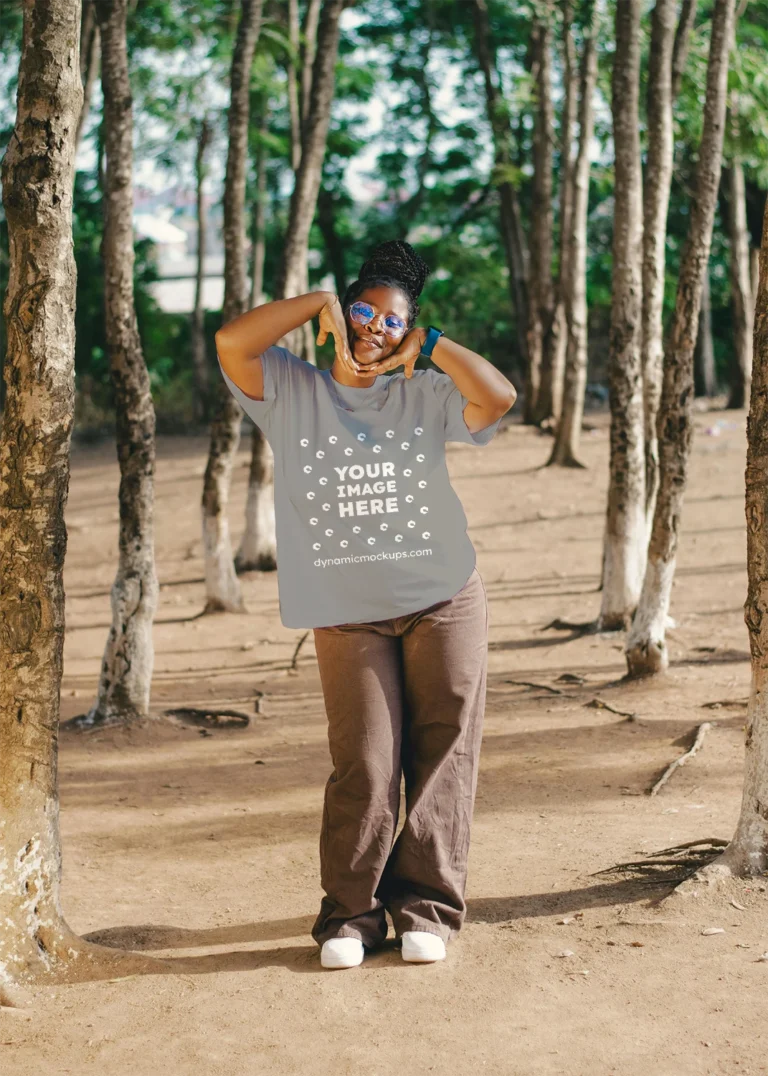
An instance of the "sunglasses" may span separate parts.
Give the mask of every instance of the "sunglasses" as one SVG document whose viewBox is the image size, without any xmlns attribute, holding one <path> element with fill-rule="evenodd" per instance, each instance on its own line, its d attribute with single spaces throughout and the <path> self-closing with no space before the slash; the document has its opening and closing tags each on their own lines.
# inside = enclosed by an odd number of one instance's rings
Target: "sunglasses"
<svg viewBox="0 0 768 1076">
<path fill-rule="evenodd" d="M 376 316 L 376 311 L 367 303 L 358 301 L 351 306 L 349 313 L 351 320 L 360 325 L 368 325 Z M 390 313 L 383 321 L 383 330 L 388 336 L 395 337 L 405 332 L 407 325 L 400 317 Z"/>
</svg>

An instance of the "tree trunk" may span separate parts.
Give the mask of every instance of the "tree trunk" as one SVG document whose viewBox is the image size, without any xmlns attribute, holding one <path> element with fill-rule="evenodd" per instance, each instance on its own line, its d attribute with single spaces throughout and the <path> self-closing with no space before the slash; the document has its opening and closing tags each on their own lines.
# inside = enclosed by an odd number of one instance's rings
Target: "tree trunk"
<svg viewBox="0 0 768 1076">
<path fill-rule="evenodd" d="M 542 10 L 542 19 L 534 25 L 534 76 L 536 87 L 533 138 L 533 176 L 530 239 L 531 320 L 529 326 L 529 355 L 540 355 L 540 380 L 535 398 L 529 399 L 527 393 L 525 403 L 533 423 L 540 424 L 554 417 L 555 371 L 554 365 L 556 337 L 554 331 L 555 298 L 552 271 L 554 218 L 553 213 L 553 115 L 551 61 L 551 21 L 553 13 L 551 0 L 547 0 Z"/>
<path fill-rule="evenodd" d="M 115 955 L 83 941 L 66 925 L 60 901 L 62 860 L 58 790 L 58 738 L 64 628 L 63 568 L 67 542 L 64 514 L 68 493 L 70 444 L 74 410 L 74 377 L 76 268 L 71 237 L 76 126 L 82 110 L 83 90 L 79 67 L 80 7 L 78 0 L 25 1 L 15 129 L 2 162 L 2 189 L 9 241 L 9 278 L 3 307 L 7 328 L 6 378 L 7 394 L 0 436 L 0 788 L 0 1005 L 25 1005 L 29 999 L 26 987 L 62 971 L 76 960 L 83 969 L 97 953 L 115 961 Z"/>
<path fill-rule="evenodd" d="M 320 17 L 317 36 L 317 49 L 313 70 L 311 99 L 304 129 L 301 156 L 290 204 L 288 224 L 276 289 L 276 298 L 285 298 L 301 294 L 301 289 L 306 287 L 306 256 L 310 230 L 316 208 L 333 98 L 339 39 L 339 18 L 345 5 L 344 0 L 325 0 Z"/>
<path fill-rule="evenodd" d="M 308 0 L 305 12 L 300 51 L 301 69 L 301 88 L 300 109 L 302 128 L 306 122 L 310 110 L 313 70 L 316 53 L 318 25 L 321 5 L 321 0 Z"/>
<path fill-rule="evenodd" d="M 339 41 L 339 19 L 345 4 L 344 0 L 325 0 L 319 20 L 309 108 L 301 129 L 301 152 L 290 205 L 288 223 L 275 290 L 275 299 L 292 297 L 309 291 L 307 256 L 310 230 L 317 204 L 335 84 L 335 71 Z M 252 452 L 244 531 L 235 561 L 238 572 L 253 570 L 274 570 L 276 566 L 274 519 L 273 459 L 270 446 L 256 426 L 252 434 Z M 315 362 L 313 323 L 308 322 L 286 336 L 285 345 L 306 361 Z"/>
<path fill-rule="evenodd" d="M 732 40 L 734 0 L 716 0 L 713 8 L 703 127 L 691 204 L 689 230 L 681 260 L 674 316 L 665 352 L 662 394 L 659 418 L 660 480 L 644 582 L 638 609 L 627 640 L 627 666 L 631 677 L 662 672 L 668 665 L 665 631 L 675 567 L 677 544 L 692 436 L 693 359 L 700 309 L 702 283 L 708 265 L 721 166 L 726 103 L 729 52 Z"/>
<path fill-rule="evenodd" d="M 554 447 L 548 464 L 580 468 L 579 449 L 587 375 L 587 354 L 588 332 L 586 290 L 587 230 L 590 169 L 590 153 L 594 127 L 594 98 L 597 76 L 596 17 L 594 0 L 589 10 L 590 20 L 586 28 L 580 75 L 579 104 L 579 144 L 573 179 L 573 196 L 570 247 L 563 283 L 567 330 L 567 342 L 562 413 L 557 428 Z"/>
<path fill-rule="evenodd" d="M 302 140 L 301 133 L 301 121 L 296 64 L 294 57 L 298 55 L 300 31 L 298 0 L 288 0 L 288 37 L 291 48 L 286 65 L 287 87 L 287 94 L 289 109 L 290 131 L 290 155 L 292 171 L 296 174 L 300 165 Z"/>
<path fill-rule="evenodd" d="M 100 47 L 100 32 L 96 17 L 94 0 L 84 0 L 83 4 L 80 43 L 80 69 L 84 87 L 83 102 L 77 125 L 75 140 L 75 152 L 80 148 L 86 122 L 89 114 L 93 87 L 99 70 L 101 52 Z"/>
<path fill-rule="evenodd" d="M 342 298 L 347 288 L 346 267 L 344 257 L 344 245 L 336 231 L 336 210 L 333 192 L 321 187 L 318 200 L 318 224 L 322 233 L 337 293 Z"/>
<path fill-rule="evenodd" d="M 205 156 L 211 137 L 211 128 L 207 115 L 201 123 L 197 146 L 196 165 L 197 254 L 195 299 L 192 323 L 192 354 L 195 385 L 195 409 L 198 420 L 202 421 L 207 417 L 208 403 L 210 393 L 205 334 L 205 311 L 203 299 L 207 234 L 207 214 L 205 202 L 204 183 L 206 173 Z"/>
<path fill-rule="evenodd" d="M 745 620 L 749 635 L 752 664 L 752 681 L 746 721 L 744 785 L 740 815 L 733 838 L 720 857 L 698 873 L 704 877 L 720 875 L 762 875 L 768 868 L 768 699 L 768 619 L 765 615 L 765 595 L 768 590 L 768 397 L 768 201 L 764 218 L 754 341 L 754 362 L 747 433 L 746 499 L 748 591 L 745 607 Z"/>
<path fill-rule="evenodd" d="M 711 313 L 711 296 L 708 266 L 702 277 L 702 286 L 701 301 L 694 364 L 694 386 L 695 396 L 712 398 L 717 390 L 715 372 L 715 363 Z"/>
<path fill-rule="evenodd" d="M 730 247 L 729 269 L 733 323 L 733 348 L 730 364 L 730 393 L 727 406 L 731 408 L 744 408 L 749 402 L 752 361 L 754 315 L 753 311 L 749 241 L 747 226 L 744 172 L 740 161 L 736 158 L 725 171 L 728 191 L 728 227 Z"/>
<path fill-rule="evenodd" d="M 559 423 L 562 411 L 564 387 L 564 375 L 568 342 L 568 330 L 565 291 L 569 277 L 569 263 L 572 239 L 574 182 L 574 160 L 572 154 L 572 145 L 578 114 L 578 93 L 575 48 L 572 31 L 573 7 L 571 0 L 563 2 L 563 78 L 564 102 L 561 119 L 559 185 L 559 209 L 560 215 L 558 271 L 555 287 L 555 307 L 552 325 L 552 414 L 555 424 Z"/>
<path fill-rule="evenodd" d="M 265 226 L 266 221 L 267 177 L 265 140 L 268 130 L 268 110 L 265 102 L 263 109 L 259 130 L 259 139 L 256 155 L 256 198 L 252 210 L 252 254 L 250 308 L 252 309 L 264 301 Z"/>
<path fill-rule="evenodd" d="M 529 256 L 516 189 L 512 180 L 513 162 L 509 113 L 501 92 L 490 30 L 486 0 L 474 0 L 475 48 L 484 79 L 488 115 L 494 142 L 495 165 L 493 181 L 499 192 L 501 235 L 508 271 L 511 300 L 516 319 L 516 332 L 520 362 L 529 386 L 525 392 L 534 396 L 538 391 L 539 370 L 531 371 L 528 349 L 529 295 Z"/>
<path fill-rule="evenodd" d="M 105 223 L 102 248 L 105 278 L 105 309 L 106 333 L 115 403 L 117 453 L 120 467 L 118 569 L 111 593 L 112 622 L 103 657 L 97 698 L 82 724 L 131 722 L 148 718 L 154 655 L 152 628 L 158 593 L 154 556 L 155 413 L 136 320 L 133 284 L 134 259 L 133 214 L 133 122 L 126 40 L 126 0 L 103 0 L 97 7 L 103 52 L 102 81 L 106 142 L 106 196 L 104 204 Z"/>
<path fill-rule="evenodd" d="M 224 192 L 224 241 L 225 255 L 224 278 L 225 288 L 222 318 L 223 325 L 245 312 L 247 301 L 244 210 L 250 95 L 250 76 L 254 51 L 260 30 L 263 0 L 242 0 L 231 68 L 231 93 L 228 119 L 229 139 Z M 218 378 L 216 413 L 211 426 L 211 437 L 202 498 L 203 543 L 205 563 L 206 597 L 205 613 L 224 611 L 245 612 L 232 552 L 227 513 L 232 468 L 239 443 L 242 411 L 222 379 Z"/>
<path fill-rule="evenodd" d="M 663 357 L 663 312 L 667 221 L 673 166 L 674 140 L 673 130 L 672 67 L 675 40 L 676 0 L 656 0 L 652 16 L 647 98 L 647 161 L 645 174 L 643 216 L 642 311 L 642 363 L 644 386 L 645 489 L 646 534 L 650 532 L 658 484 L 658 444 L 656 423 L 661 393 Z"/>
<path fill-rule="evenodd" d="M 613 244 L 612 249 L 613 275 L 610 338 L 610 475 L 605 534 L 602 603 L 598 624 L 604 631 L 628 627 L 636 607 L 643 578 L 646 551 L 644 429 L 641 339 L 642 258 L 642 179 L 640 157 L 638 100 L 640 59 L 640 0 L 627 0 L 616 5 L 616 43 L 612 79 L 612 103 L 615 167 Z"/>
</svg>

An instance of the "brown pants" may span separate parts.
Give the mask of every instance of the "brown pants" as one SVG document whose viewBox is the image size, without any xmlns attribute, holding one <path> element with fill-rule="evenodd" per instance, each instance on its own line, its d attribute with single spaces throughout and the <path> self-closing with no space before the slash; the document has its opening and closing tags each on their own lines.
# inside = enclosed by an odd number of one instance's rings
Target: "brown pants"
<svg viewBox="0 0 768 1076">
<path fill-rule="evenodd" d="M 320 944 L 333 937 L 355 937 L 371 948 L 387 938 L 386 909 L 391 915 L 397 937 L 409 930 L 429 931 L 448 941 L 459 931 L 466 914 L 464 895 L 486 691 L 488 614 L 486 589 L 476 567 L 462 589 L 452 598 L 415 613 L 382 621 L 313 629 L 328 722 L 329 744 L 334 769 L 326 785 L 320 842 L 321 884 L 326 895 L 311 935 Z M 402 773 L 405 779 L 406 819 L 396 842 Z"/>
</svg>

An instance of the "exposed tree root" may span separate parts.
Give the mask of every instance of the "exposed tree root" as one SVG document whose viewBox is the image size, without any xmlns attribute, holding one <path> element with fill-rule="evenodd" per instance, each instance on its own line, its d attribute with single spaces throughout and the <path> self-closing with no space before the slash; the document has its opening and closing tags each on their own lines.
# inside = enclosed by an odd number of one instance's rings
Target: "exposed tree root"
<svg viewBox="0 0 768 1076">
<path fill-rule="evenodd" d="M 302 635 L 297 644 L 293 654 L 289 668 L 290 672 L 298 672 L 298 657 L 302 646 L 310 634 L 309 630 Z"/>
<path fill-rule="evenodd" d="M 698 752 L 702 745 L 705 735 L 716 723 L 710 722 L 704 722 L 697 727 L 695 738 L 693 743 L 689 750 L 671 763 L 666 769 L 662 775 L 649 790 L 649 795 L 655 796 L 671 777 L 674 772 L 683 765 Z"/>
<path fill-rule="evenodd" d="M 604 709 L 617 715 L 622 716 L 631 721 L 637 721 L 637 714 L 634 712 L 623 711 L 610 705 L 603 700 L 596 697 L 583 705 L 587 708 Z"/>
<path fill-rule="evenodd" d="M 250 722 L 249 715 L 237 710 L 223 709 L 198 709 L 190 707 L 183 707 L 164 711 L 165 715 L 182 724 L 218 729 L 233 728 L 242 728 L 248 726 Z"/>
<path fill-rule="evenodd" d="M 541 628 L 540 631 L 554 630 L 561 631 L 571 631 L 580 634 L 593 634 L 597 632 L 598 628 L 598 621 L 594 620 L 587 622 L 572 622 L 564 620 L 560 618 L 556 618 Z"/>
<path fill-rule="evenodd" d="M 548 685 L 533 682 L 514 680 L 506 680 L 503 682 L 518 686 L 523 686 L 532 689 L 544 690 L 554 695 L 563 695 L 564 693 L 561 689 L 555 688 Z"/>
<path fill-rule="evenodd" d="M 702 868 L 721 856 L 722 850 L 730 842 L 717 838 L 689 842 L 661 850 L 648 856 L 644 860 L 621 863 L 594 873 L 592 876 L 611 874 L 628 874 L 636 878 L 647 880 L 649 884 L 662 884 L 666 885 L 684 882 Z M 675 867 L 677 871 L 666 869 Z"/>
</svg>

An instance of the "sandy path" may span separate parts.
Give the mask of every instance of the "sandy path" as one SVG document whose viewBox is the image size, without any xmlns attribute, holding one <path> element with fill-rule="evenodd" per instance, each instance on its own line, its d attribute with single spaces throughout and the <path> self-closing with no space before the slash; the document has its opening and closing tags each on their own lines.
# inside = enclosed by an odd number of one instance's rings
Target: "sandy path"
<svg viewBox="0 0 768 1076">
<path fill-rule="evenodd" d="M 152 1076 L 278 1076 L 376 1076 L 483 1072 L 509 1076 L 724 1076 L 767 1073 L 765 1004 L 768 964 L 756 958 L 768 949 L 765 884 L 740 882 L 720 893 L 649 908 L 654 888 L 594 872 L 686 840 L 731 836 L 738 815 L 749 666 L 742 606 L 746 593 L 743 485 L 745 438 L 742 414 L 698 415 L 694 464 L 674 594 L 671 673 L 660 686 L 608 686 L 624 672 L 621 636 L 581 637 L 539 630 L 556 616 L 583 621 L 595 616 L 607 461 L 606 420 L 585 440 L 583 473 L 540 470 L 552 442 L 512 424 L 486 449 L 450 446 L 450 470 L 465 505 L 490 601 L 491 629 L 488 706 L 471 856 L 468 922 L 443 965 L 407 966 L 390 947 L 348 972 L 323 972 L 308 932 L 318 907 L 317 846 L 323 786 L 330 768 L 311 632 L 300 653 L 296 675 L 286 671 L 301 633 L 279 625 L 275 575 L 246 579 L 249 615 L 193 619 L 203 605 L 198 513 L 205 446 L 199 439 L 160 442 L 157 563 L 163 588 L 156 632 L 155 708 L 181 704 L 231 706 L 253 715 L 247 730 L 212 733 L 165 725 L 129 733 L 62 734 L 60 759 L 65 912 L 73 928 L 173 959 L 175 972 L 46 989 L 29 1012 L 4 1010 L 0 1019 L 0 1071 L 7 1076 Z M 84 711 L 91 700 L 109 619 L 109 590 L 115 565 L 117 472 L 111 448 L 76 451 L 69 509 L 70 540 L 63 718 Z M 654 799 L 643 794 L 703 719 L 717 721 L 700 754 Z M 231 517 L 236 533 L 243 517 L 248 439 L 240 454 Z M 638 716 L 635 722 L 588 704 L 597 698 Z M 546 683 L 560 695 L 510 682 Z M 584 683 L 556 682 L 563 672 L 584 677 Z M 715 710 L 701 708 L 715 699 L 734 703 Z M 702 936 L 713 925 L 726 933 Z"/>
</svg>

